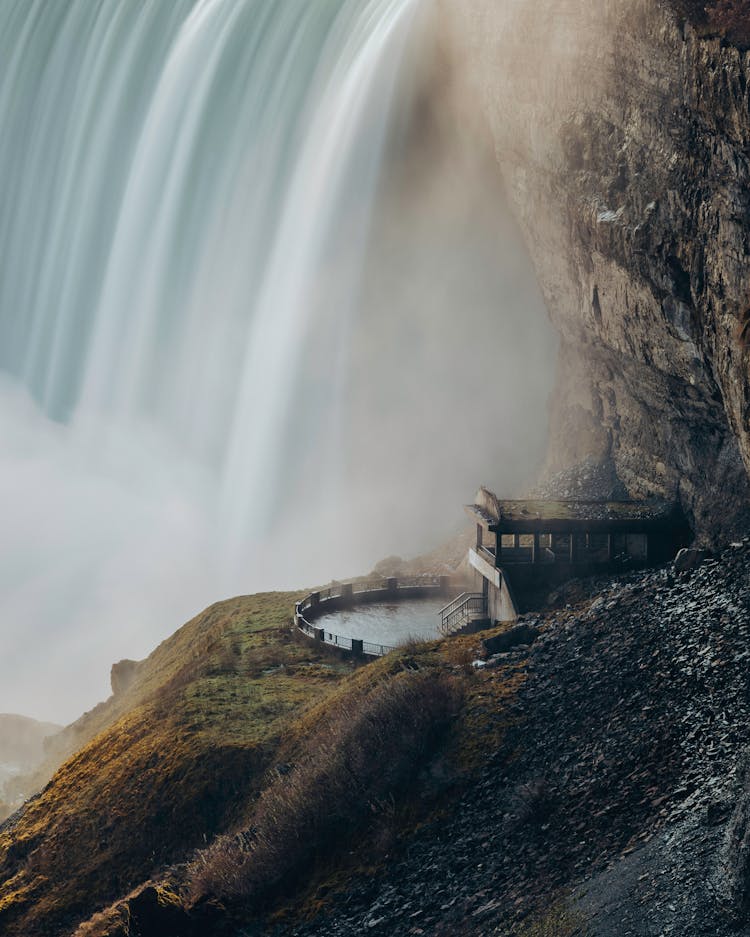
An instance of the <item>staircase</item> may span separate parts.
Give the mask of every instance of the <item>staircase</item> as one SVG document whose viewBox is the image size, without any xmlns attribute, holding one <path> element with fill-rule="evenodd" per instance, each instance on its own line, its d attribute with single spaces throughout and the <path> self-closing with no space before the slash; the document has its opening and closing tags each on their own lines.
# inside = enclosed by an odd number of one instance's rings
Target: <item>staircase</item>
<svg viewBox="0 0 750 937">
<path fill-rule="evenodd" d="M 464 627 L 472 620 L 486 618 L 487 614 L 487 598 L 481 593 L 463 593 L 440 610 L 441 622 L 440 629 L 442 634 L 447 635 L 460 631 Z"/>
</svg>

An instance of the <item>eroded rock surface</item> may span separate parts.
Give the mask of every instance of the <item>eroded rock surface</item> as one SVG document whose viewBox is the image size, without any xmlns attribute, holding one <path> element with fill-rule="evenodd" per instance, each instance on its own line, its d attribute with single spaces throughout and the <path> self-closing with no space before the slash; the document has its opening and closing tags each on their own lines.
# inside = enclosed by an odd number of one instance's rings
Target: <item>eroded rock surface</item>
<svg viewBox="0 0 750 937">
<path fill-rule="evenodd" d="M 502 170 L 534 260 L 551 318 L 561 337 L 559 385 L 553 399 L 550 471 L 590 458 L 611 459 L 631 495 L 679 496 L 701 541 L 710 545 L 747 529 L 750 455 L 750 388 L 746 326 L 750 312 L 750 112 L 748 108 L 750 56 L 715 39 L 701 38 L 657 0 L 540 3 L 475 1 L 447 5 L 456 17 L 475 95 L 487 115 Z"/>
</svg>

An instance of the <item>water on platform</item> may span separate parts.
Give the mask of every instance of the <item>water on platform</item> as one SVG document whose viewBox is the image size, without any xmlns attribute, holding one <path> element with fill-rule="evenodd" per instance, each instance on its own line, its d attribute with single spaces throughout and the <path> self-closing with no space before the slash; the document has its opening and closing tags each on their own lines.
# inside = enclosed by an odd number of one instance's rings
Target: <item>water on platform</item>
<svg viewBox="0 0 750 937">
<path fill-rule="evenodd" d="M 440 610 L 445 602 L 437 599 L 416 599 L 400 602 L 366 605 L 325 615 L 315 620 L 315 627 L 324 629 L 328 632 L 347 638 L 361 639 L 368 642 L 395 647 L 413 638 L 431 640 L 440 637 Z"/>
</svg>

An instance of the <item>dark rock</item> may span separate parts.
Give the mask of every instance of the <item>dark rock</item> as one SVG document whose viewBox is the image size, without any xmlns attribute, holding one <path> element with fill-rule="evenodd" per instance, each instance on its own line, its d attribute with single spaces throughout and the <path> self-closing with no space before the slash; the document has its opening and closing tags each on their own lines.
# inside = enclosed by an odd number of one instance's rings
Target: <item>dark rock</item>
<svg viewBox="0 0 750 937">
<path fill-rule="evenodd" d="M 674 561 L 674 567 L 676 571 L 683 572 L 691 570 L 696 568 L 702 564 L 708 555 L 707 551 L 695 549 L 682 548 L 678 553 Z"/>
<path fill-rule="evenodd" d="M 750 760 L 746 755 L 740 769 L 740 789 L 733 815 L 727 829 L 727 839 L 725 847 L 725 866 L 727 873 L 728 896 L 734 911 L 740 918 L 745 918 L 750 910 Z"/>
<path fill-rule="evenodd" d="M 604 0 L 561 0 L 550 8 L 542 4 L 488 4 L 480 36 L 474 3 L 457 4 L 456 18 L 465 20 L 466 58 L 474 85 L 486 89 L 482 102 L 504 178 L 521 224 L 560 345 L 556 390 L 551 396 L 549 488 L 575 498 L 619 492 L 621 482 L 631 497 L 678 496 L 700 543 L 717 544 L 744 531 L 750 522 L 750 445 L 748 359 L 747 219 L 750 215 L 750 123 L 747 96 L 750 66 L 747 53 L 684 28 L 669 6 L 705 7 L 705 3 Z M 566 34 L 565 54 L 555 43 Z"/>
<path fill-rule="evenodd" d="M 190 921 L 177 896 L 167 889 L 152 885 L 148 885 L 127 901 L 129 924 L 128 937 L 184 937 L 188 932 Z"/>
<path fill-rule="evenodd" d="M 531 645 L 539 637 L 540 631 L 535 627 L 525 624 L 520 624 L 499 635 L 481 641 L 488 656 L 504 653 L 520 645 Z"/>
</svg>

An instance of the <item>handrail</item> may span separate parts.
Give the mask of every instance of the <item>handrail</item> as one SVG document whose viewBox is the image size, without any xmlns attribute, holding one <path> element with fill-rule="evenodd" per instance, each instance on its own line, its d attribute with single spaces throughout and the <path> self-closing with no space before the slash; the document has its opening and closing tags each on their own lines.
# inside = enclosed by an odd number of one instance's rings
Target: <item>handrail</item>
<svg viewBox="0 0 750 937">
<path fill-rule="evenodd" d="M 294 622 L 301 632 L 326 644 L 354 654 L 375 657 L 383 656 L 393 651 L 396 647 L 339 635 L 317 627 L 311 622 L 328 611 L 327 606 L 338 608 L 355 606 L 367 596 L 373 601 L 391 598 L 398 600 L 400 593 L 440 594 L 454 587 L 455 580 L 446 576 L 422 576 L 418 577 L 365 579 L 342 583 L 332 583 L 328 588 L 311 593 L 295 605 Z"/>
<path fill-rule="evenodd" d="M 441 611 L 441 633 L 448 634 L 459 629 L 470 620 L 472 613 L 478 613 L 483 616 L 487 614 L 487 597 L 480 593 L 463 593 Z"/>
<path fill-rule="evenodd" d="M 471 595 L 475 595 L 477 593 L 470 593 L 464 592 L 449 603 L 443 608 L 438 611 L 441 617 L 453 611 L 458 607 L 463 604 L 466 599 Z"/>
</svg>

